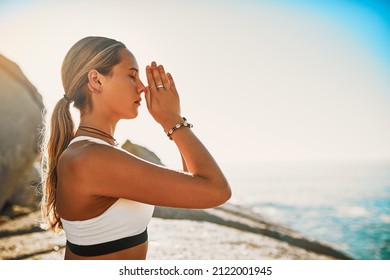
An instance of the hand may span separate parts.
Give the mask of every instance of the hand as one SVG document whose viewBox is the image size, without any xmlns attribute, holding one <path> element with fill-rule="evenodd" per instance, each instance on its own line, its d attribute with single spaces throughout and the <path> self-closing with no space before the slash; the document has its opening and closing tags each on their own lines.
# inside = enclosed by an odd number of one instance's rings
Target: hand
<svg viewBox="0 0 390 280">
<path fill-rule="evenodd" d="M 157 66 L 156 62 L 152 62 L 151 65 L 146 67 L 146 74 L 148 83 L 148 87 L 146 88 L 145 97 L 149 112 L 158 123 L 162 125 L 165 131 L 167 131 L 177 123 L 182 121 L 180 114 L 180 103 L 179 96 L 172 77 L 169 73 L 165 73 L 164 67 L 161 65 Z"/>
</svg>

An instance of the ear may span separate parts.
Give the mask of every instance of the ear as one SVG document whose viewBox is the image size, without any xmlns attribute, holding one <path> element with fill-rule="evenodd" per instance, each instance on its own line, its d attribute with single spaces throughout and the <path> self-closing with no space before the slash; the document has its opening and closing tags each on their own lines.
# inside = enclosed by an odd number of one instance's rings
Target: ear
<svg viewBox="0 0 390 280">
<path fill-rule="evenodd" d="M 101 91 L 101 83 L 99 79 L 101 75 L 100 74 L 97 70 L 94 69 L 88 72 L 88 88 L 91 93 L 95 92 L 96 93 L 102 92 Z"/>
</svg>

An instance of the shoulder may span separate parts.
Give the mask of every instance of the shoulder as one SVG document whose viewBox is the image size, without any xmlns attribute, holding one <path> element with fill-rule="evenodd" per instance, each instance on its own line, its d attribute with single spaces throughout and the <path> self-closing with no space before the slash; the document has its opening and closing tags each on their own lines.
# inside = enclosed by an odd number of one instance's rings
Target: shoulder
<svg viewBox="0 0 390 280">
<path fill-rule="evenodd" d="M 107 145 L 100 144 L 87 141 L 80 141 L 79 143 L 75 143 L 70 146 L 64 151 L 60 157 L 58 162 L 58 166 L 60 169 L 73 170 L 73 171 L 78 170 L 88 169 L 93 167 L 97 165 L 102 166 L 107 166 L 111 162 L 119 161 L 133 157 L 129 153 Z"/>
<path fill-rule="evenodd" d="M 57 165 L 60 184 L 65 189 L 70 189 L 77 188 L 77 192 L 82 194 L 87 197 L 107 197 L 124 198 L 143 202 L 142 198 L 139 200 L 135 199 L 135 193 L 142 193 L 141 185 L 152 185 L 150 178 L 152 165 L 123 150 L 111 146 L 94 143 L 88 143 L 79 141 L 81 143 L 76 143 L 68 147 L 61 156 Z"/>
</svg>

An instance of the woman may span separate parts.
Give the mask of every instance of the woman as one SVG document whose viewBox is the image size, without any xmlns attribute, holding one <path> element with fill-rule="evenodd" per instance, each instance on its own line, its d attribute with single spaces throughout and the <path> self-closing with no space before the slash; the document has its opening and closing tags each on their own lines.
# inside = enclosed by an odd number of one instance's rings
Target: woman
<svg viewBox="0 0 390 280">
<path fill-rule="evenodd" d="M 124 44 L 115 40 L 101 37 L 87 37 L 76 43 L 67 53 L 62 66 L 62 78 L 65 94 L 56 105 L 52 115 L 50 136 L 47 145 L 42 209 L 51 230 L 58 232 L 64 228 L 67 240 L 64 259 L 145 259 L 147 252 L 147 225 L 153 213 L 153 205 L 188 208 L 208 208 L 217 206 L 227 201 L 231 195 L 230 187 L 219 167 L 207 150 L 191 131 L 191 126 L 180 114 L 179 97 L 172 76 L 154 62 L 146 67 L 147 87 L 139 79 L 139 67 L 135 58 Z M 136 118 L 142 100 L 140 93 L 144 93 L 148 110 L 153 117 L 163 128 L 169 138 L 175 142 L 181 154 L 183 162 L 183 172 L 175 171 L 146 162 L 119 148 L 114 138 L 115 128 L 119 120 Z M 80 112 L 80 126 L 75 130 L 69 109 L 71 102 Z"/>
</svg>

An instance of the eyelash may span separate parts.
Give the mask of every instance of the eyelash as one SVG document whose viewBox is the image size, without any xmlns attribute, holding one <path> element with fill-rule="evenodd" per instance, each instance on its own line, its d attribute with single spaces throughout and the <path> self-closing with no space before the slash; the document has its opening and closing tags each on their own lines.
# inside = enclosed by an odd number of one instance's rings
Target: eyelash
<svg viewBox="0 0 390 280">
<path fill-rule="evenodd" d="M 130 75 L 128 76 L 135 80 L 137 78 L 134 76 Z"/>
</svg>

